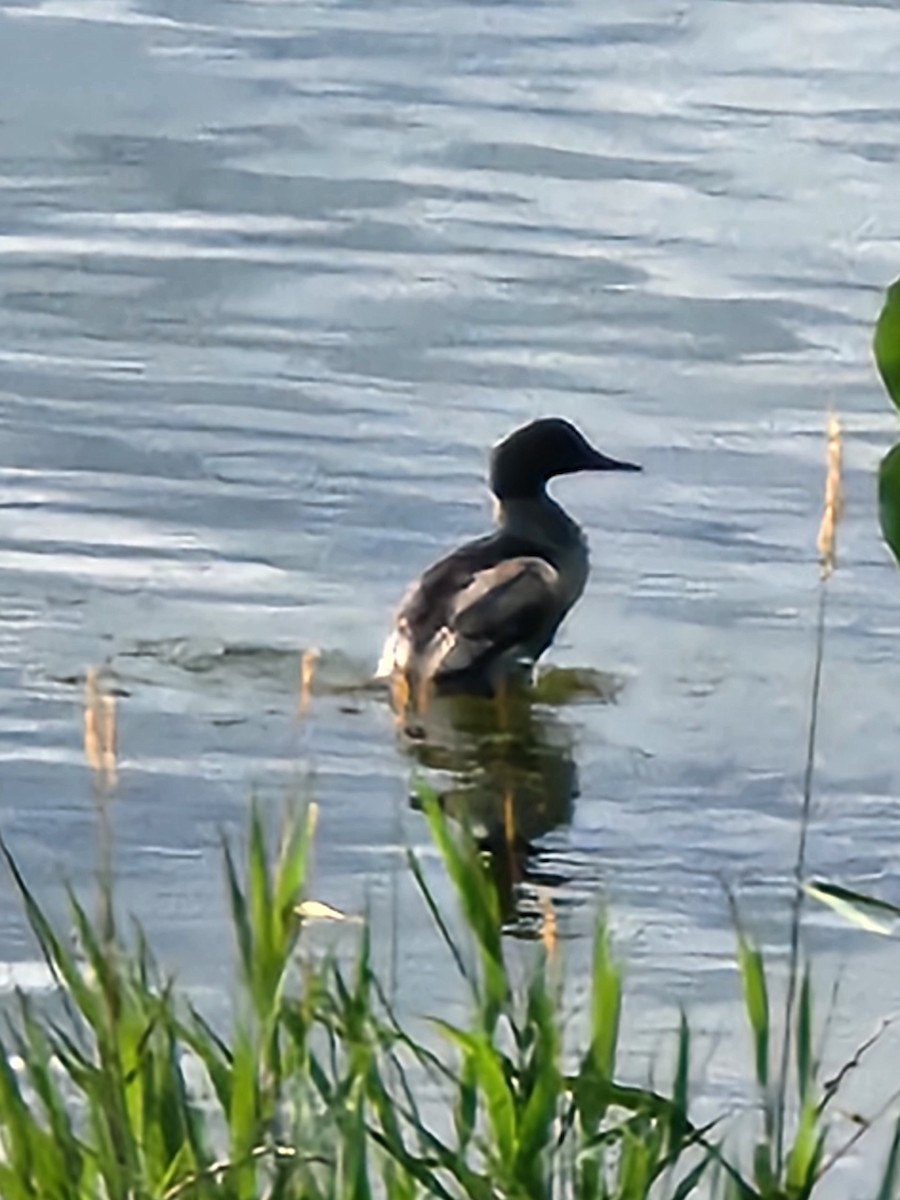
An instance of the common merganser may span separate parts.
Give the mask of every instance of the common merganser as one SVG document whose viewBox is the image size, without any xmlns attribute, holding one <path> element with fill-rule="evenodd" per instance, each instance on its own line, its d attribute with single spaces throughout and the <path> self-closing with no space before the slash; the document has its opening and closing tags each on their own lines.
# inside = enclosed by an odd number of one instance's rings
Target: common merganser
<svg viewBox="0 0 900 1200">
<path fill-rule="evenodd" d="M 589 573 L 588 546 L 582 530 L 546 492 L 546 483 L 556 476 L 583 471 L 638 471 L 640 466 L 611 458 L 594 448 L 571 423 L 560 418 L 542 418 L 516 430 L 493 448 L 490 464 L 490 488 L 496 498 L 497 531 L 466 544 L 429 567 L 404 595 L 382 653 L 375 676 L 393 679 L 418 700 L 429 687 L 443 693 L 494 694 L 507 680 L 530 677 L 534 664 L 550 644 L 562 620 L 581 595 Z"/>
</svg>

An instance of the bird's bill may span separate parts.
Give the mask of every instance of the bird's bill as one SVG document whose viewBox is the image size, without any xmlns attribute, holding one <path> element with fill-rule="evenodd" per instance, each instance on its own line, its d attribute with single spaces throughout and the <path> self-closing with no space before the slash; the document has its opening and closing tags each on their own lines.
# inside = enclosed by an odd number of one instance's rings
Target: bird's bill
<svg viewBox="0 0 900 1200">
<path fill-rule="evenodd" d="M 624 471 L 635 472 L 643 470 L 641 466 L 627 461 L 615 459 L 593 449 L 588 469 L 603 471 Z"/>
</svg>

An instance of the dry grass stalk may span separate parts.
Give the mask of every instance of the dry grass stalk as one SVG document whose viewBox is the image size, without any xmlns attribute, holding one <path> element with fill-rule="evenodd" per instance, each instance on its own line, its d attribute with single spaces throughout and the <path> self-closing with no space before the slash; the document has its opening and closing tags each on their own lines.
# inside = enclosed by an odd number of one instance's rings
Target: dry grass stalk
<svg viewBox="0 0 900 1200">
<path fill-rule="evenodd" d="M 117 728 L 115 696 L 107 691 L 100 682 L 95 668 L 89 668 L 86 674 L 84 696 L 84 747 L 85 757 L 98 785 L 105 791 L 113 791 L 117 784 Z"/>
<path fill-rule="evenodd" d="M 318 825 L 319 813 L 319 804 L 310 802 L 308 806 L 306 818 L 307 822 L 309 843 L 313 843 Z"/>
<path fill-rule="evenodd" d="M 507 788 L 504 794 L 502 811 L 504 831 L 504 838 L 507 849 L 513 851 L 516 841 L 516 832 L 514 798 L 511 789 Z"/>
<path fill-rule="evenodd" d="M 298 706 L 298 710 L 301 716 L 307 713 L 311 701 L 312 687 L 317 661 L 319 657 L 319 650 L 315 648 L 309 648 L 302 653 L 301 657 L 300 680 L 300 692 Z"/>
<path fill-rule="evenodd" d="M 556 915 L 551 896 L 546 892 L 542 892 L 541 899 L 542 918 L 540 933 L 541 940 L 548 959 L 552 962 L 556 957 L 558 937 Z"/>
<path fill-rule="evenodd" d="M 821 584 L 819 590 L 815 657 L 810 702 L 810 709 L 798 845 L 794 871 L 795 888 L 792 903 L 787 991 L 786 995 L 784 1029 L 776 1106 L 776 1162 L 783 1162 L 786 1106 L 794 1017 L 800 961 L 800 930 L 805 893 L 803 885 L 806 868 L 806 851 L 812 806 L 819 709 L 825 642 L 827 583 L 836 566 L 836 534 L 843 507 L 841 480 L 842 472 L 842 437 L 840 423 L 836 414 L 831 412 L 827 422 L 826 483 L 824 508 L 817 541 L 820 563 Z"/>
<path fill-rule="evenodd" d="M 843 511 L 842 476 L 842 435 L 840 423 L 836 415 L 832 413 L 828 417 L 827 434 L 827 466 L 826 487 L 824 508 L 817 541 L 822 578 L 827 580 L 834 570 L 836 563 L 836 544 L 837 526 Z"/>
</svg>

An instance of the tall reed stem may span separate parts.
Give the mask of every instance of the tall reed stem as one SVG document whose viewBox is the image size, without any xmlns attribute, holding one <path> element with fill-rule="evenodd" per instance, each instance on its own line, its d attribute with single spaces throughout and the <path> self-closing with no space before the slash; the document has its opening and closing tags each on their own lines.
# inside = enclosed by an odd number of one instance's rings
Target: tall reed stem
<svg viewBox="0 0 900 1200">
<path fill-rule="evenodd" d="M 825 636 L 828 582 L 836 566 L 836 533 L 843 506 L 841 484 L 842 445 L 840 425 L 836 416 L 831 414 L 828 421 L 827 438 L 827 469 L 825 499 L 817 543 L 820 560 L 820 579 L 816 628 L 815 659 L 812 680 L 798 847 L 794 867 L 794 890 L 792 899 L 787 993 L 776 1111 L 776 1162 L 781 1165 L 785 1138 L 785 1111 L 800 960 L 800 931 L 805 894 L 803 883 L 806 867 L 806 852 L 811 811 Z"/>
</svg>

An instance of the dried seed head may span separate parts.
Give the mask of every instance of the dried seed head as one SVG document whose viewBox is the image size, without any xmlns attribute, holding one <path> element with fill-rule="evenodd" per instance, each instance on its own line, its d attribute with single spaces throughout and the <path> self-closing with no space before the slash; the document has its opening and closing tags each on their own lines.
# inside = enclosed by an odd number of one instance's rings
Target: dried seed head
<svg viewBox="0 0 900 1200">
<path fill-rule="evenodd" d="M 824 508 L 817 541 L 822 579 L 828 579 L 836 566 L 836 542 L 837 526 L 843 511 L 842 478 L 842 436 L 840 424 L 836 414 L 831 413 L 828 420 L 827 433 L 827 470 Z"/>
<path fill-rule="evenodd" d="M 106 790 L 113 790 L 117 782 L 117 729 L 115 696 L 103 687 L 95 668 L 91 668 L 86 672 L 84 695 L 84 750 L 86 760 L 99 786 Z"/>
<path fill-rule="evenodd" d="M 315 648 L 308 648 L 302 653 L 300 675 L 300 691 L 298 705 L 298 710 L 301 716 L 306 714 L 310 703 L 313 681 L 317 662 L 320 652 Z"/>
</svg>

